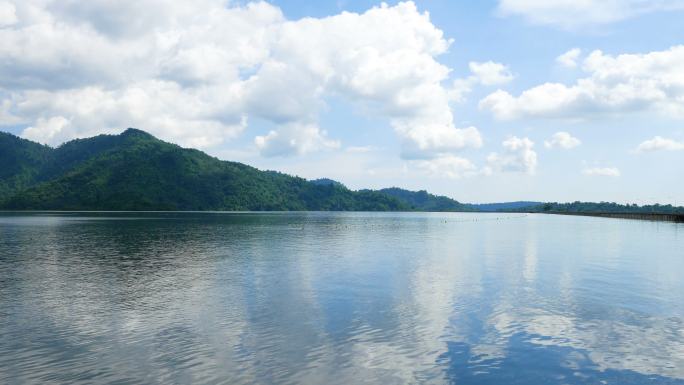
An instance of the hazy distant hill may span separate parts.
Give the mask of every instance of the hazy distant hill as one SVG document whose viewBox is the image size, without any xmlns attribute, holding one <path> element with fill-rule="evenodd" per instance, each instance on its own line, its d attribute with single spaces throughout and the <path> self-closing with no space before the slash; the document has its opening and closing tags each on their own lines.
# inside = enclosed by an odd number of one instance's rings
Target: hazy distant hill
<svg viewBox="0 0 684 385">
<path fill-rule="evenodd" d="M 471 204 L 472 207 L 479 211 L 489 212 L 504 211 L 509 211 L 521 209 L 528 207 L 537 206 L 542 204 L 544 202 L 522 201 L 517 201 L 515 202 L 494 203 L 476 204 Z"/>
<path fill-rule="evenodd" d="M 411 191 L 395 187 L 378 190 L 380 192 L 404 201 L 414 209 L 422 211 L 476 211 L 471 205 L 463 204 L 453 199 L 443 196 L 438 196 L 431 194 L 424 190 L 416 191 Z"/>
</svg>

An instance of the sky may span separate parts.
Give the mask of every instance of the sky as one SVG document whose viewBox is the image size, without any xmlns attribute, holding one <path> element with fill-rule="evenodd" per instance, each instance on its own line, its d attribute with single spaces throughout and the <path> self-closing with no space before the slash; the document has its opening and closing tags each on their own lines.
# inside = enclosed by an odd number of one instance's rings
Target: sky
<svg viewBox="0 0 684 385">
<path fill-rule="evenodd" d="M 407 2 L 273 0 L 269 2 L 206 0 L 90 0 L 0 0 L 0 130 L 55 147 L 68 140 L 137 127 L 169 142 L 202 150 L 216 157 L 313 179 L 327 176 L 355 189 L 391 187 L 426 190 L 469 203 L 523 200 L 558 201 L 612 201 L 643 204 L 657 202 L 684 205 L 684 11 L 684 0 L 525 0 L 457 1 L 438 0 Z"/>
</svg>

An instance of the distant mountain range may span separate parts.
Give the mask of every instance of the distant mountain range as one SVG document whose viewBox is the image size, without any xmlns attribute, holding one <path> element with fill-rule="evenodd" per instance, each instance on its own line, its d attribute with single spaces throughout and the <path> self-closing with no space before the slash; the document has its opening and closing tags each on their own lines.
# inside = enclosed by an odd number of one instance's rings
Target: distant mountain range
<svg viewBox="0 0 684 385">
<path fill-rule="evenodd" d="M 220 160 L 195 149 L 188 149 L 162 141 L 141 130 L 130 128 L 118 135 L 99 135 L 91 138 L 72 140 L 56 148 L 43 145 L 0 131 L 0 209 L 9 210 L 171 210 L 282 211 L 299 210 L 374 211 L 535 212 L 684 212 L 684 209 L 658 205 L 652 206 L 619 205 L 612 203 L 547 203 L 526 201 L 505 203 L 465 204 L 445 196 L 437 196 L 424 191 L 411 191 L 395 187 L 378 190 L 351 190 L 341 183 L 328 178 L 309 180 L 273 171 L 263 171 L 241 163 Z"/>
</svg>

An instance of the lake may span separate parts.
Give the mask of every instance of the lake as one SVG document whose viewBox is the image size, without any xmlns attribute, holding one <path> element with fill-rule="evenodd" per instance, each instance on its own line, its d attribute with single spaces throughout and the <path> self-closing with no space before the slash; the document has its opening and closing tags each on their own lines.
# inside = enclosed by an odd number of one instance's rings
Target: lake
<svg viewBox="0 0 684 385">
<path fill-rule="evenodd" d="M 423 384 L 684 384 L 684 224 L 556 215 L 433 213 L 0 213 L 0 383 L 169 384 Z"/>
</svg>

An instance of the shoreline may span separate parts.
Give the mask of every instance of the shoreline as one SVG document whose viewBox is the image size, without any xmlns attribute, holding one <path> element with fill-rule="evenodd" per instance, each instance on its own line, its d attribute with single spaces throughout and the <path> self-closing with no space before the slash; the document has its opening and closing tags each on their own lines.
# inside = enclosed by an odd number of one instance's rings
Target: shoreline
<svg viewBox="0 0 684 385">
<path fill-rule="evenodd" d="M 684 214 L 649 213 L 599 213 L 577 212 L 540 212 L 544 214 L 567 215 L 601 217 L 605 218 L 628 219 L 640 220 L 673 222 L 680 223 L 684 223 Z"/>
<path fill-rule="evenodd" d="M 225 214 L 253 214 L 257 213 L 264 214 L 307 213 L 327 213 L 334 212 L 357 213 L 419 213 L 484 214 L 542 214 L 597 217 L 620 219 L 642 220 L 668 222 L 684 223 L 684 214 L 652 213 L 611 213 L 599 212 L 595 213 L 589 212 L 558 212 L 518 211 L 405 211 L 401 210 L 375 211 L 335 210 L 274 211 L 258 210 L 253 211 L 245 210 L 227 211 L 219 210 L 0 210 L 0 214 L 45 213 L 56 214 L 82 213 L 86 214 L 109 213 L 120 213 L 124 214 L 143 213 L 150 213 L 161 214 L 178 213 L 195 214 L 202 213 Z"/>
</svg>

